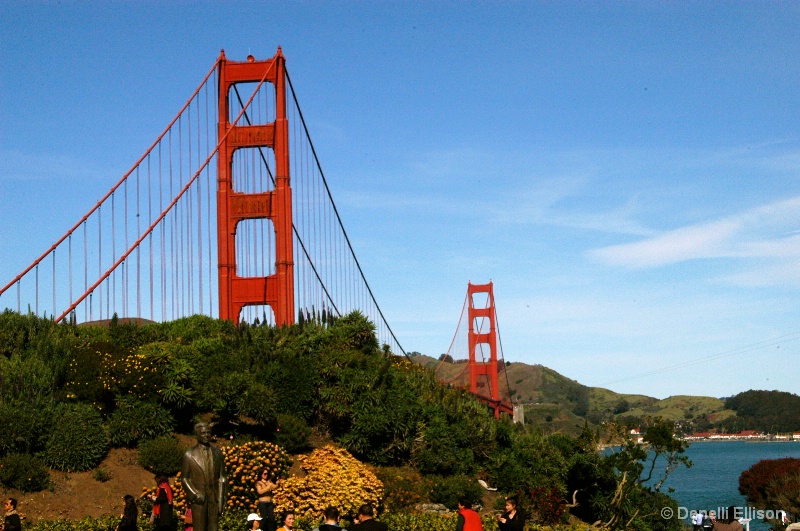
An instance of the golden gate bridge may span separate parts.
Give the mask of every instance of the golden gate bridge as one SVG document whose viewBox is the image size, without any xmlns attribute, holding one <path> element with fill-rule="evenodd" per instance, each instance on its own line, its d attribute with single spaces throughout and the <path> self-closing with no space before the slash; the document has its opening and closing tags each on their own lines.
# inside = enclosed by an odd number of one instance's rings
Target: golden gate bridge
<svg viewBox="0 0 800 531">
<path fill-rule="evenodd" d="M 405 353 L 379 306 L 351 245 L 316 153 L 280 50 L 269 60 L 229 61 L 223 52 L 171 122 L 126 174 L 80 219 L 48 249 L 0 290 L 0 307 L 72 323 L 102 321 L 117 316 L 139 320 L 164 321 L 199 314 L 240 322 L 286 325 L 305 320 L 324 320 L 358 310 L 374 323 L 379 341 L 395 353 Z M 497 413 L 510 409 L 499 393 L 494 304 L 489 283 L 490 309 L 469 308 L 469 322 L 483 319 L 489 328 L 469 328 L 470 390 L 490 404 Z M 477 359 L 475 352 L 488 352 L 491 360 Z M 469 285 L 470 300 L 474 289 L 486 291 L 484 286 Z"/>
</svg>

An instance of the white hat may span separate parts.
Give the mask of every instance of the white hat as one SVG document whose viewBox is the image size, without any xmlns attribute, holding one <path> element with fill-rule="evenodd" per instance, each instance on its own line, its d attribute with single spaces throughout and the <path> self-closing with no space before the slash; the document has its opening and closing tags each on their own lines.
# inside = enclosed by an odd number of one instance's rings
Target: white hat
<svg viewBox="0 0 800 531">
<path fill-rule="evenodd" d="M 258 520 L 257 521 L 263 520 L 262 519 L 259 515 L 255 513 L 252 513 L 248 515 L 247 519 L 248 523 L 250 521 Z"/>
</svg>

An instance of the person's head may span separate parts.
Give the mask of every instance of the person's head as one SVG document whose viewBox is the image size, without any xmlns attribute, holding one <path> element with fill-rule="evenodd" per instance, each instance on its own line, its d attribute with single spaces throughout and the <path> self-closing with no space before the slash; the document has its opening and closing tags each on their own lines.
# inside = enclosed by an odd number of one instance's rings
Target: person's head
<svg viewBox="0 0 800 531">
<path fill-rule="evenodd" d="M 135 518 L 138 513 L 138 509 L 135 498 L 131 494 L 127 494 L 123 497 L 124 507 L 124 513 L 127 515 L 131 515 Z"/>
<path fill-rule="evenodd" d="M 737 520 L 736 516 L 737 510 L 737 506 L 730 506 L 725 510 L 723 514 L 721 514 L 719 520 L 723 523 L 731 523 Z"/>
<path fill-rule="evenodd" d="M 340 514 L 339 515 L 339 511 L 336 507 L 330 506 L 324 510 L 324 516 L 325 522 L 338 523 Z"/>
<path fill-rule="evenodd" d="M 264 468 L 260 470 L 258 478 L 263 481 L 267 481 L 271 478 L 269 476 L 270 472 L 268 468 Z"/>
<path fill-rule="evenodd" d="M 247 529 L 255 530 L 260 528 L 260 522 L 262 519 L 258 514 L 254 513 L 250 513 L 247 518 L 248 522 Z"/>
<path fill-rule="evenodd" d="M 13 498 L 8 498 L 5 503 L 5 508 L 7 511 L 12 510 L 16 510 L 17 506 L 17 499 Z"/>
<path fill-rule="evenodd" d="M 360 507 L 358 511 L 359 521 L 364 521 L 374 517 L 374 512 L 373 507 L 369 504 L 365 504 Z"/>
<path fill-rule="evenodd" d="M 162 485 L 160 484 L 168 483 L 168 479 L 166 476 L 162 475 L 158 474 L 160 475 L 155 475 L 155 481 L 157 485 Z"/>
<path fill-rule="evenodd" d="M 294 512 L 290 511 L 290 512 L 285 513 L 283 519 L 283 524 L 287 529 L 291 529 L 293 526 L 294 521 L 295 517 Z"/>
<path fill-rule="evenodd" d="M 470 509 L 472 508 L 472 504 L 470 500 L 465 497 L 462 497 L 458 502 L 459 508 L 463 508 Z"/>
<path fill-rule="evenodd" d="M 205 445 L 209 445 L 211 438 L 211 427 L 209 423 L 205 422 L 200 422 L 195 425 L 195 434 L 197 438 L 198 443 Z"/>
<path fill-rule="evenodd" d="M 512 497 L 507 497 L 505 501 L 505 508 L 506 512 L 509 512 L 516 511 L 517 507 L 517 502 L 516 498 Z"/>
</svg>

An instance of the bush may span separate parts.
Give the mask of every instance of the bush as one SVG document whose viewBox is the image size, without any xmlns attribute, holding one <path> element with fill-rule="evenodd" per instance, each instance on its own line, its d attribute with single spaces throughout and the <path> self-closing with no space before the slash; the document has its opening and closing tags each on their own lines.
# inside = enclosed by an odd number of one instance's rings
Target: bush
<svg viewBox="0 0 800 531">
<path fill-rule="evenodd" d="M 311 433 L 311 429 L 307 425 L 305 421 L 293 415 L 283 414 L 277 416 L 278 427 L 275 442 L 291 453 L 296 453 L 308 448 L 308 438 Z"/>
<path fill-rule="evenodd" d="M 99 482 L 104 482 L 108 481 L 113 477 L 109 469 L 104 467 L 99 467 L 95 469 L 92 475 L 95 480 Z"/>
<path fill-rule="evenodd" d="M 483 494 L 483 490 L 476 480 L 470 477 L 464 476 L 451 476 L 447 477 L 437 476 L 430 476 L 431 486 L 430 501 L 434 503 L 440 503 L 452 510 L 458 510 L 458 501 L 464 496 L 473 504 L 480 502 Z"/>
<path fill-rule="evenodd" d="M 112 446 L 118 447 L 122 446 L 133 447 L 142 439 L 154 439 L 169 433 L 174 429 L 174 422 L 171 413 L 156 403 L 140 401 L 133 397 L 125 397 L 117 400 L 117 408 L 109 418 L 109 430 Z"/>
<path fill-rule="evenodd" d="M 44 452 L 45 462 L 52 468 L 65 471 L 83 471 L 95 468 L 106 454 L 108 449 L 108 438 L 98 411 L 87 405 L 81 404 L 60 405 L 55 410 L 55 422 Z"/>
<path fill-rule="evenodd" d="M 45 464 L 39 459 L 28 454 L 9 454 L 0 461 L 0 483 L 9 488 L 13 488 L 25 492 L 34 492 L 46 489 L 49 485 L 49 471 Z"/>
<path fill-rule="evenodd" d="M 181 459 L 185 449 L 174 436 L 163 436 L 155 439 L 144 441 L 139 445 L 139 464 L 147 470 L 152 472 L 157 475 L 174 476 L 180 469 Z"/>
<path fill-rule="evenodd" d="M 49 437 L 52 421 L 52 410 L 47 407 L 41 407 L 31 403 L 14 402 L 14 403 L 0 403 L 0 456 L 10 453 L 29 453 L 34 454 L 43 450 Z"/>
<path fill-rule="evenodd" d="M 377 477 L 384 483 L 384 498 L 383 505 L 387 512 L 397 512 L 410 509 L 427 498 L 427 491 L 426 484 L 418 472 L 412 468 L 408 467 L 403 468 L 397 467 L 383 467 L 376 470 Z"/>
<path fill-rule="evenodd" d="M 277 513 L 294 510 L 296 515 L 317 517 L 328 506 L 336 507 L 343 516 L 354 515 L 362 504 L 379 505 L 383 494 L 383 485 L 369 469 L 349 454 L 346 450 L 328 445 L 313 451 L 310 455 L 298 457 L 306 474 L 304 477 L 294 476 L 278 484 L 274 497 Z"/>
<path fill-rule="evenodd" d="M 292 461 L 284 450 L 275 444 L 261 441 L 251 441 L 240 445 L 223 448 L 230 486 L 229 490 L 228 505 L 233 509 L 239 509 L 248 512 L 254 512 L 256 505 L 255 483 L 258 479 L 258 473 L 265 468 L 270 471 L 270 476 L 273 481 L 286 477 Z"/>
</svg>

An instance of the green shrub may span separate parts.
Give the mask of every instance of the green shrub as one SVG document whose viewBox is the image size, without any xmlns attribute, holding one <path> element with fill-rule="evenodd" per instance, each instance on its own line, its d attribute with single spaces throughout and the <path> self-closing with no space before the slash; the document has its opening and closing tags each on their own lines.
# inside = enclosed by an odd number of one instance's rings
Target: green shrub
<svg viewBox="0 0 800 531">
<path fill-rule="evenodd" d="M 98 411 L 85 404 L 63 404 L 55 409 L 55 421 L 48 441 L 45 448 L 44 457 L 46 463 L 52 468 L 65 471 L 83 471 L 91 469 L 97 466 L 108 451 L 108 438 Z"/>
<path fill-rule="evenodd" d="M 275 443 L 281 446 L 289 453 L 297 453 L 308 448 L 308 438 L 312 431 L 303 420 L 293 415 L 283 414 L 277 415 L 278 431 L 275 439 Z"/>
<path fill-rule="evenodd" d="M 174 476 L 180 469 L 181 458 L 185 449 L 174 436 L 165 436 L 154 439 L 145 441 L 139 444 L 139 464 L 145 469 L 154 473 L 169 476 Z"/>
<path fill-rule="evenodd" d="M 55 376 L 52 370 L 45 361 L 34 355 L 27 355 L 15 354 L 9 358 L 0 357 L 0 372 L 3 376 L 0 380 L 0 400 L 7 401 L 14 401 L 37 402 L 51 399 L 55 388 Z"/>
<path fill-rule="evenodd" d="M 119 516 L 104 516 L 98 519 L 87 516 L 79 520 L 41 520 L 35 523 L 28 523 L 23 527 L 27 531 L 107 531 L 111 529 L 115 529 L 120 520 Z M 139 522 L 139 527 L 142 531 L 151 529 L 151 527 L 145 518 L 140 515 Z"/>
<path fill-rule="evenodd" d="M 33 403 L 14 402 L 12 403 L 0 403 L 0 456 L 10 453 L 29 453 L 33 454 L 43 450 L 49 436 L 52 423 L 52 410 L 48 407 L 43 407 Z"/>
<path fill-rule="evenodd" d="M 458 502 L 462 497 L 466 497 L 473 504 L 480 502 L 483 494 L 483 490 L 476 480 L 467 476 L 450 476 L 446 477 L 438 476 L 429 476 L 428 479 L 431 483 L 430 501 L 434 503 L 440 503 L 452 510 L 457 510 L 458 506 Z"/>
<path fill-rule="evenodd" d="M 104 467 L 99 467 L 94 470 L 92 475 L 95 480 L 99 482 L 104 482 L 108 481 L 113 477 L 109 469 Z"/>
<path fill-rule="evenodd" d="M 122 446 L 133 447 L 142 439 L 153 439 L 170 433 L 174 427 L 174 422 L 170 412 L 156 403 L 140 401 L 133 397 L 125 397 L 117 400 L 117 408 L 109 418 L 109 430 L 112 446 L 118 447 Z"/>
<path fill-rule="evenodd" d="M 49 485 L 50 478 L 48 469 L 44 463 L 39 459 L 28 454 L 10 454 L 0 460 L 0 483 L 9 488 L 13 488 L 25 492 L 34 492 L 46 489 Z"/>
</svg>

